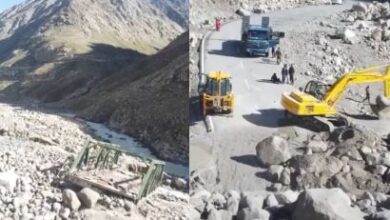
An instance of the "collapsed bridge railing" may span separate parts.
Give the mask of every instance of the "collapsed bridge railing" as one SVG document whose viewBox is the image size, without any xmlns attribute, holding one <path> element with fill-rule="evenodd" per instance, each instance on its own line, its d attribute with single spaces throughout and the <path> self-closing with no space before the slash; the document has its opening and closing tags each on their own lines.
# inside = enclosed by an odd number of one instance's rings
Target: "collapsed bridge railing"
<svg viewBox="0 0 390 220">
<path fill-rule="evenodd" d="M 77 185 L 84 187 L 92 187 L 118 195 L 132 200 L 138 202 L 141 198 L 145 197 L 158 187 L 161 183 L 163 175 L 165 163 L 157 160 L 153 160 L 142 157 L 115 145 L 99 142 L 91 142 L 85 146 L 73 160 L 67 173 L 65 179 Z"/>
</svg>

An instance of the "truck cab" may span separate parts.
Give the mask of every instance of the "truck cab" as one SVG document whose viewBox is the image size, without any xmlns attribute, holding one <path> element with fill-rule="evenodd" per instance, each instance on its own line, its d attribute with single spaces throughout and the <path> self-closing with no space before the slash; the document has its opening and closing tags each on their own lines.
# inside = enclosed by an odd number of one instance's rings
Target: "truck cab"
<svg viewBox="0 0 390 220">
<path fill-rule="evenodd" d="M 276 46 L 279 42 L 279 38 L 274 36 L 273 37 L 273 32 L 271 27 L 268 27 L 256 26 L 253 25 L 248 28 L 247 35 L 245 41 L 245 52 L 246 52 L 248 56 L 263 55 L 267 56 L 268 58 L 271 48 Z"/>
<path fill-rule="evenodd" d="M 284 32 L 273 32 L 272 28 L 269 24 L 269 17 L 262 17 L 261 25 L 254 25 L 250 24 L 250 16 L 244 16 L 242 22 L 242 40 L 244 43 L 245 51 L 248 56 L 262 55 L 269 56 L 272 47 L 276 47 L 280 42 L 280 38 L 284 37 Z"/>
</svg>

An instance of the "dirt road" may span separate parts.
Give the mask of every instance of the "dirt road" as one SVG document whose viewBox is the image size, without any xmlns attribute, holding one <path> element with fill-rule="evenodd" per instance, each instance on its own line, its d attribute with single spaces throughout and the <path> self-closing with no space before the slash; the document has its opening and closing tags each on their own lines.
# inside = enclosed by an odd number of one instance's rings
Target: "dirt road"
<svg viewBox="0 0 390 220">
<path fill-rule="evenodd" d="M 212 116 L 215 129 L 213 133 L 207 133 L 201 120 L 192 124 L 190 140 L 191 152 L 191 170 L 210 169 L 215 166 L 217 170 L 217 184 L 210 186 L 211 190 L 223 191 L 231 189 L 242 190 L 249 190 L 264 189 L 270 183 L 260 177 L 262 171 L 255 156 L 255 147 L 258 142 L 280 129 L 287 129 L 279 124 L 280 120 L 284 118 L 284 114 L 280 104 L 281 93 L 294 89 L 289 85 L 278 85 L 266 82 L 274 72 L 279 73 L 282 67 L 276 64 L 274 59 L 257 57 L 253 58 L 243 57 L 240 51 L 240 39 L 241 21 L 236 21 L 223 26 L 220 32 L 213 32 L 206 43 L 205 71 L 218 70 L 226 71 L 232 74 L 233 91 L 236 97 L 235 111 L 233 117 L 221 116 Z M 267 14 L 271 19 L 271 24 L 275 30 L 287 31 L 286 37 L 288 37 L 288 31 L 304 30 L 309 22 L 335 14 L 351 7 L 352 2 L 339 6 L 312 6 L 303 8 L 274 12 Z M 253 18 L 260 20 L 260 15 Z"/>
</svg>

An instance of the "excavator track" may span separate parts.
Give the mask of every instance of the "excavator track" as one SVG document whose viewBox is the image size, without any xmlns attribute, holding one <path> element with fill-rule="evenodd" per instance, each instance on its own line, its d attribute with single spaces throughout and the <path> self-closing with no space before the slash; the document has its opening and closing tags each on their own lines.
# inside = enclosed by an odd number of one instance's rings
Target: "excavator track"
<svg viewBox="0 0 390 220">
<path fill-rule="evenodd" d="M 329 135 L 329 139 L 335 142 L 339 143 L 351 138 L 354 136 L 354 131 L 347 117 L 343 115 L 339 115 L 327 117 L 323 116 L 309 116 L 305 117 L 299 116 L 294 115 L 286 111 L 285 118 L 287 120 L 288 124 L 292 124 L 297 126 L 301 126 L 307 129 L 317 132 L 327 132 Z"/>
</svg>

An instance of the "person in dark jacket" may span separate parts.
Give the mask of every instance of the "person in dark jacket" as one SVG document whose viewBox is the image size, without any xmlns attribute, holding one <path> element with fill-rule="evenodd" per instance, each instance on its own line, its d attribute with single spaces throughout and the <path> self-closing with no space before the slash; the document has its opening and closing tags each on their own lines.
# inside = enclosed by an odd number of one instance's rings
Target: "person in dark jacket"
<svg viewBox="0 0 390 220">
<path fill-rule="evenodd" d="M 295 70 L 293 66 L 293 64 L 291 64 L 288 72 L 289 73 L 290 83 L 293 84 L 294 84 L 294 78 Z"/>
<path fill-rule="evenodd" d="M 284 68 L 283 66 L 281 73 L 282 75 L 282 83 L 286 83 L 286 82 L 288 75 L 288 68 L 287 64 L 284 64 Z"/>
<path fill-rule="evenodd" d="M 276 73 L 273 73 L 272 78 L 271 76 L 271 80 L 273 83 L 277 83 L 277 84 L 281 82 L 279 78 L 278 78 Z"/>
</svg>

